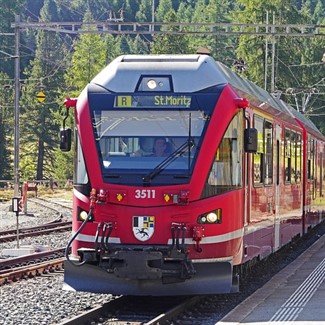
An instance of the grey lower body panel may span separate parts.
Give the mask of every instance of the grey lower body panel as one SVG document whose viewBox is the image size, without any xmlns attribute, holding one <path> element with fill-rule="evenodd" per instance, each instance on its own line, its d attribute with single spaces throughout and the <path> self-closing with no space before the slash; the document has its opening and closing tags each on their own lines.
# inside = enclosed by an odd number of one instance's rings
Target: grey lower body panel
<svg viewBox="0 0 325 325">
<path fill-rule="evenodd" d="M 119 295 L 160 296 L 216 294 L 234 292 L 238 292 L 238 281 L 234 282 L 231 262 L 195 263 L 194 266 L 196 273 L 190 279 L 180 282 L 164 284 L 161 279 L 147 280 L 130 279 L 121 277 L 117 277 L 114 273 L 110 273 L 96 265 L 86 264 L 79 266 L 72 265 L 69 261 L 65 261 L 64 289 L 69 290 L 81 291 Z"/>
</svg>

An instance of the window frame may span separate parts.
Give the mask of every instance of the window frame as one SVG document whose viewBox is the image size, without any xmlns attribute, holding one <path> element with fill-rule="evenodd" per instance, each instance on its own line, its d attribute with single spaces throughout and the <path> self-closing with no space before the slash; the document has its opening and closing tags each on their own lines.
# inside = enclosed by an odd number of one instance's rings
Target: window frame
<svg viewBox="0 0 325 325">
<path fill-rule="evenodd" d="M 241 189 L 243 186 L 243 175 L 244 137 L 243 139 L 244 121 L 241 110 L 233 116 L 224 133 L 216 150 L 208 175 L 202 197 L 203 198 L 214 196 L 234 190 Z M 236 136 L 229 137 L 229 131 L 235 132 Z M 226 169 L 229 173 L 225 173 Z"/>
<path fill-rule="evenodd" d="M 254 123 L 254 127 L 258 130 L 258 147 L 257 151 L 253 156 L 253 183 L 254 187 L 268 186 L 272 186 L 274 182 L 273 159 L 274 161 L 274 130 L 273 121 L 265 118 L 255 113 L 253 119 Z"/>
<path fill-rule="evenodd" d="M 289 128 L 284 128 L 284 155 L 283 153 L 284 161 L 284 183 L 288 185 L 289 184 L 300 184 L 301 182 L 302 153 L 302 134 Z"/>
</svg>

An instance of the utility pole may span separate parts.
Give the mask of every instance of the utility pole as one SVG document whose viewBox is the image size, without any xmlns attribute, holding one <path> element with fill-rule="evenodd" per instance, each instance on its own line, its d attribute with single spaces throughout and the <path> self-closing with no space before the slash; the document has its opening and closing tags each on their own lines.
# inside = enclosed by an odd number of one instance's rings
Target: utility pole
<svg viewBox="0 0 325 325">
<path fill-rule="evenodd" d="M 14 71 L 15 79 L 15 86 L 14 109 L 14 197 L 19 197 L 19 109 L 20 87 L 20 59 L 19 55 L 20 55 L 19 51 L 20 37 L 20 29 L 19 25 L 20 21 L 20 16 L 16 14 L 15 19 L 15 67 Z"/>
<path fill-rule="evenodd" d="M 275 32 L 274 28 L 275 24 L 275 14 L 273 11 L 273 18 L 272 33 L 272 60 L 271 81 L 271 93 L 274 93 L 275 89 L 275 41 L 275 36 L 274 32 Z"/>
<path fill-rule="evenodd" d="M 265 66 L 264 83 L 264 89 L 267 90 L 267 80 L 268 62 L 268 35 L 266 35 L 265 40 L 266 38 L 265 45 Z M 268 25 L 269 21 L 269 14 L 267 10 L 266 15 L 266 25 Z M 266 31 L 268 33 L 269 28 L 267 26 Z"/>
<path fill-rule="evenodd" d="M 151 14 L 152 18 L 152 22 L 151 31 L 154 32 L 154 28 L 155 16 L 155 0 L 152 0 L 152 12 Z"/>
<path fill-rule="evenodd" d="M 16 54 L 12 55 L 4 51 L 0 50 L 0 52 L 6 55 L 10 58 L 15 60 L 14 65 L 15 92 L 14 105 L 14 196 L 12 200 L 12 211 L 16 213 L 16 230 L 17 248 L 19 248 L 19 220 L 18 218 L 20 209 L 19 186 L 19 102 L 20 80 L 20 61 L 19 54 L 20 32 L 19 24 L 20 22 L 20 16 L 16 15 L 15 18 L 15 33 L 0 33 L 0 35 L 15 36 L 15 53 Z"/>
</svg>

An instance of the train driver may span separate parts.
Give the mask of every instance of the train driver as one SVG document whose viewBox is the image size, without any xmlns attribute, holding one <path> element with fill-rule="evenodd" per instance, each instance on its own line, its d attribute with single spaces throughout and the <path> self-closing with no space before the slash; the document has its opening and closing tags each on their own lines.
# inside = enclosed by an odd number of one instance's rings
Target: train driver
<svg viewBox="0 0 325 325">
<path fill-rule="evenodd" d="M 161 137 L 155 139 L 153 147 L 153 152 L 152 156 L 160 157 L 164 157 L 168 156 L 170 152 L 169 147 L 169 143 L 167 143 L 166 139 Z"/>
</svg>

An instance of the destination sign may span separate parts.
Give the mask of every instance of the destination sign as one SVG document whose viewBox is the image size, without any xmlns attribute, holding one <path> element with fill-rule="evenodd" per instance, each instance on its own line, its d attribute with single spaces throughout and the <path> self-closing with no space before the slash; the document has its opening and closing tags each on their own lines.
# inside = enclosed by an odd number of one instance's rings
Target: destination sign
<svg viewBox="0 0 325 325">
<path fill-rule="evenodd" d="M 155 107 L 166 108 L 190 108 L 191 104 L 191 97 L 183 95 L 164 95 L 144 96 L 122 95 L 118 95 L 115 99 L 114 107 L 119 108 L 151 108 Z"/>
</svg>

